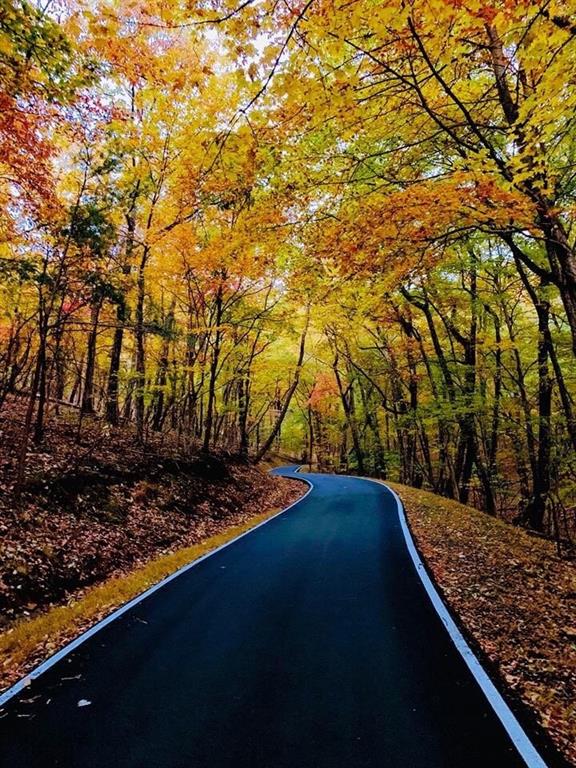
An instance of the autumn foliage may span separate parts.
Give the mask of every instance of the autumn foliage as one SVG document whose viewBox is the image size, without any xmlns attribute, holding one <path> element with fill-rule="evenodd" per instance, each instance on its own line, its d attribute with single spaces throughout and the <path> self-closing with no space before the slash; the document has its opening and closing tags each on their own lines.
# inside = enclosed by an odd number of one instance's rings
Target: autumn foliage
<svg viewBox="0 0 576 768">
<path fill-rule="evenodd" d="M 5 425 L 1 481 L 18 524 L 48 455 L 50 428 L 67 423 L 70 464 L 94 428 L 111 442 L 131 439 L 142 453 L 160 440 L 187 456 L 225 451 L 256 463 L 272 451 L 326 470 L 368 474 L 436 492 L 553 539 L 559 557 L 573 557 L 576 534 L 576 278 L 575 213 L 576 7 L 565 0 L 499 0 L 493 2 L 335 0 L 174 2 L 99 0 L 0 0 L 0 415 Z"/>
<path fill-rule="evenodd" d="M 133 427 L 141 445 L 154 433 L 170 433 L 191 450 L 228 449 L 258 459 L 273 447 L 327 467 L 390 475 L 554 534 L 564 548 L 574 536 L 576 260 L 571 234 L 573 211 L 574 20 L 566 3 L 449 3 L 433 0 L 403 4 L 357 0 L 342 7 L 328 0 L 285 5 L 265 2 L 129 3 L 68 1 L 41 8 L 29 2 L 3 2 L 0 14 L 0 294 L 0 406 L 26 399 L 14 491 L 20 495 L 27 480 L 30 446 L 40 446 L 52 413 L 74 406 L 80 435 L 85 417 Z"/>
</svg>

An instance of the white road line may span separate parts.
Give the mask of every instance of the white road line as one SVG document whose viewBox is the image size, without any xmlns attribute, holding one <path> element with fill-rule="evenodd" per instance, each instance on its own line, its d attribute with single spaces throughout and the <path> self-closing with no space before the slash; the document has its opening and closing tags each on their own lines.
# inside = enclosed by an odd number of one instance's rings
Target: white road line
<svg viewBox="0 0 576 768">
<path fill-rule="evenodd" d="M 111 613 L 65 646 L 0 695 L 0 707 L 28 686 L 35 680 L 99 631 L 168 583 L 175 579 L 208 558 L 212 556 L 288 511 L 301 502 L 310 494 L 314 487 L 312 482 L 306 479 L 301 479 L 310 486 L 304 495 L 284 509 L 220 546 L 179 569 Z"/>
<path fill-rule="evenodd" d="M 548 768 L 546 764 L 510 708 L 495 686 L 459 629 L 431 580 L 419 555 L 409 528 L 402 503 L 396 492 L 382 481 L 369 478 L 360 478 L 385 486 L 395 499 L 402 530 L 408 550 L 417 572 L 434 607 L 454 643 L 510 738 L 529 768 Z"/>
</svg>

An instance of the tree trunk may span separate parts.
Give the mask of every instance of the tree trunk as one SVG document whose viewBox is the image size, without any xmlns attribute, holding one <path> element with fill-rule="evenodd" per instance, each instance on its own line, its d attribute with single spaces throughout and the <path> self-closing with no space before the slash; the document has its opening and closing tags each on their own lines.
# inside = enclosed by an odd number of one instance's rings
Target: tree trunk
<svg viewBox="0 0 576 768">
<path fill-rule="evenodd" d="M 116 328 L 115 328 L 110 358 L 105 411 L 106 421 L 110 424 L 116 426 L 119 421 L 119 376 L 124 330 L 124 324 L 126 320 L 126 303 L 123 296 L 117 305 L 116 312 Z"/>
<path fill-rule="evenodd" d="M 96 356 L 96 348 L 99 317 L 102 304 L 101 300 L 94 302 L 91 306 L 91 325 L 88 337 L 87 346 L 87 353 L 83 392 L 82 396 L 81 409 L 82 414 L 94 414 L 94 380 Z"/>
<path fill-rule="evenodd" d="M 299 354 L 293 380 L 284 398 L 284 402 L 270 433 L 259 449 L 254 459 L 255 463 L 260 462 L 269 451 L 275 439 L 279 432 L 290 405 L 293 396 L 299 384 L 305 352 L 305 347 L 310 319 L 310 305 L 307 305 L 304 327 L 300 339 Z"/>
<path fill-rule="evenodd" d="M 540 302 L 537 307 L 539 336 L 538 351 L 538 415 L 539 421 L 537 463 L 537 472 L 533 480 L 532 496 L 528 503 L 525 513 L 526 520 L 531 527 L 541 533 L 544 529 L 546 507 L 550 490 L 551 417 L 551 408 L 553 381 L 550 375 L 548 362 L 549 358 L 550 344 L 548 331 L 549 313 L 549 305 L 545 302 Z"/>
<path fill-rule="evenodd" d="M 37 367 L 34 378 L 35 384 L 33 387 L 33 398 L 38 400 L 33 439 L 37 445 L 42 441 L 44 434 L 44 422 L 46 399 L 47 393 L 46 389 L 47 383 L 47 355 L 48 333 L 48 317 L 46 312 L 43 312 L 40 324 L 39 333 L 39 345 L 37 363 Z"/>
<path fill-rule="evenodd" d="M 21 441 L 18 453 L 15 492 L 17 503 L 20 498 L 25 478 L 27 454 L 29 439 L 40 380 L 41 375 L 41 371 L 45 363 L 45 346 L 41 339 L 41 343 L 38 351 L 33 373 L 30 392 L 22 432 Z"/>
<path fill-rule="evenodd" d="M 238 384 L 238 416 L 239 438 L 239 452 L 242 459 L 248 459 L 249 453 L 249 443 L 248 420 L 250 401 L 250 369 L 240 370 Z"/>
<path fill-rule="evenodd" d="M 170 346 L 170 342 L 173 331 L 175 304 L 174 300 L 167 315 L 164 327 L 165 336 L 162 345 L 157 376 L 156 385 L 158 389 L 154 399 L 152 423 L 152 429 L 157 432 L 161 431 L 164 417 L 165 393 L 169 360 Z"/>
<path fill-rule="evenodd" d="M 146 375 L 145 349 L 144 309 L 145 293 L 145 271 L 150 249 L 146 245 L 139 266 L 137 281 L 137 297 L 135 319 L 136 358 L 135 367 L 136 371 L 134 399 L 135 405 L 136 433 L 137 442 L 142 443 L 144 439 L 145 397 Z"/>
<path fill-rule="evenodd" d="M 216 330 L 214 343 L 212 349 L 211 361 L 209 378 L 208 397 L 204 427 L 203 450 L 206 454 L 210 451 L 214 421 L 214 413 L 216 386 L 218 371 L 222 333 L 221 325 L 222 321 L 223 299 L 223 287 L 221 278 L 217 290 L 215 302 L 215 316 Z"/>
<path fill-rule="evenodd" d="M 552 344 L 549 326 L 550 304 L 542 298 L 530 282 L 521 263 L 516 258 L 516 264 L 523 284 L 535 308 L 538 319 L 538 353 L 537 357 L 538 373 L 538 446 L 535 465 L 533 471 L 532 493 L 523 515 L 525 522 L 536 531 L 543 532 L 544 528 L 546 508 L 550 491 L 551 418 L 553 381 L 549 369 L 549 362 Z"/>
<path fill-rule="evenodd" d="M 335 352 L 334 360 L 332 365 L 347 425 L 352 439 L 352 443 L 356 457 L 358 470 L 361 475 L 365 474 L 364 458 L 354 411 L 352 383 L 349 384 L 348 391 L 345 391 L 338 366 L 339 362 L 339 356 L 335 339 L 333 345 Z"/>
</svg>

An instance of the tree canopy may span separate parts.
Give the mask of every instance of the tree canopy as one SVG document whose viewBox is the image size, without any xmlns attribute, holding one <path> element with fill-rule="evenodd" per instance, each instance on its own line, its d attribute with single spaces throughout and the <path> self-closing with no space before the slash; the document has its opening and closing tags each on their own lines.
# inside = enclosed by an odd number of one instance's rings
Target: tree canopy
<svg viewBox="0 0 576 768">
<path fill-rule="evenodd" d="M 110 429 L 128 425 L 143 444 L 151 431 L 164 432 L 202 451 L 231 450 L 256 461 L 272 450 L 323 468 L 397 478 L 565 538 L 573 531 L 576 478 L 576 244 L 573 224 L 576 186 L 576 14 L 573 4 L 560 0 L 482 2 L 335 0 L 193 0 L 189 2 L 55 0 L 47 3 L 1 0 L 0 10 L 0 407 L 26 399 L 18 480 L 24 481 L 29 441 L 40 443 L 54 411 L 73 406 L 78 419 L 97 418 Z"/>
</svg>

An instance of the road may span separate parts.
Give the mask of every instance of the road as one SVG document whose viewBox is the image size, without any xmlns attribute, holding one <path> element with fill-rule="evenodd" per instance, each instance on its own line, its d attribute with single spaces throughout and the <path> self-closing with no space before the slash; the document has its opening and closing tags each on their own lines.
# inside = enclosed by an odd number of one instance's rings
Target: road
<svg viewBox="0 0 576 768">
<path fill-rule="evenodd" d="M 84 642 L 4 706 L 0 723 L 0 764 L 8 768 L 115 768 L 425 768 L 512 768 L 526 766 L 450 638 L 423 587 L 405 544 L 394 497 L 384 486 L 355 478 L 304 474 L 314 482 L 314 490 L 297 505 L 178 576 Z"/>
</svg>

